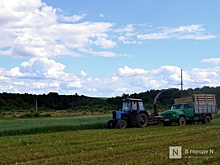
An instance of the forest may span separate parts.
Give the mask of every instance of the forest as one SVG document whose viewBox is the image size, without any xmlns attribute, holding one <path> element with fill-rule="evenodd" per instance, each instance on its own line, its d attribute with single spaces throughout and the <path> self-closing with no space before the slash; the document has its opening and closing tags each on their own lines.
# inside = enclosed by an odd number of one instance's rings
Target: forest
<svg viewBox="0 0 220 165">
<path fill-rule="evenodd" d="M 25 93 L 26 94 L 12 93 L 5 93 L 7 92 L 0 93 L 0 112 L 15 111 L 36 111 L 36 106 L 39 111 L 63 110 L 74 111 L 78 111 L 82 112 L 84 111 L 97 112 L 95 111 L 102 112 L 108 112 L 112 110 L 120 109 L 121 107 L 122 100 L 128 97 L 133 98 L 139 98 L 143 100 L 145 105 L 146 109 L 151 110 L 153 109 L 153 104 L 154 98 L 160 90 L 150 90 L 140 93 L 134 93 L 129 95 L 124 93 L 120 96 L 113 97 L 109 98 L 99 98 L 80 95 L 76 93 L 72 95 L 60 95 L 57 93 L 51 92 L 47 94 L 37 95 Z M 211 87 L 205 86 L 201 88 L 196 88 L 194 89 L 190 88 L 183 91 L 183 96 L 188 96 L 201 93 L 206 94 L 215 94 L 217 103 L 219 108 L 220 102 L 220 87 Z M 171 91 L 164 94 L 158 99 L 158 107 L 163 110 L 171 107 L 175 98 L 179 98 L 181 95 L 181 90 Z"/>
</svg>

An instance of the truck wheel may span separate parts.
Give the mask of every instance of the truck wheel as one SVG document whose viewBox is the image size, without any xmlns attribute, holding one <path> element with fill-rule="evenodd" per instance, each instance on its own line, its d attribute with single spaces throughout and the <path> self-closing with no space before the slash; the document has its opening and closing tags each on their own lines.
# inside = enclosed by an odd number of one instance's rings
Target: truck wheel
<svg viewBox="0 0 220 165">
<path fill-rule="evenodd" d="M 115 124 L 113 120 L 109 120 L 106 125 L 108 129 L 113 129 L 115 126 Z"/>
<path fill-rule="evenodd" d="M 204 120 L 205 122 L 205 124 L 210 124 L 211 122 L 211 117 L 210 116 L 206 116 Z"/>
<path fill-rule="evenodd" d="M 137 114 L 136 117 L 136 122 L 138 127 L 142 128 L 147 126 L 148 124 L 148 120 L 149 120 L 147 115 L 143 113 L 139 113 L 141 114 Z"/>
<path fill-rule="evenodd" d="M 163 124 L 165 126 L 171 126 L 172 125 L 172 121 L 164 121 Z"/>
<path fill-rule="evenodd" d="M 120 129 L 125 129 L 127 126 L 127 122 L 125 120 L 121 119 L 119 120 L 118 120 L 117 124 L 117 128 Z"/>
<path fill-rule="evenodd" d="M 184 126 L 186 123 L 186 121 L 184 117 L 182 115 L 179 119 L 178 123 L 180 126 Z"/>
</svg>

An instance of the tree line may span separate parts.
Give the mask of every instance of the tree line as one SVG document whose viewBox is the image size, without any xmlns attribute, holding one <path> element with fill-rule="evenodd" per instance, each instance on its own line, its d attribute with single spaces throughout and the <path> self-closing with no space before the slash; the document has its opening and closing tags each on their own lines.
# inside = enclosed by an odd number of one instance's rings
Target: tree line
<svg viewBox="0 0 220 165">
<path fill-rule="evenodd" d="M 37 95 L 30 94 L 26 93 L 25 94 L 5 93 L 7 92 L 0 93 L 0 112 L 11 111 L 30 111 L 30 110 L 34 111 L 36 108 L 41 111 L 61 110 L 78 111 L 97 111 L 104 112 L 113 110 L 120 109 L 122 104 L 122 100 L 128 97 L 133 98 L 139 98 L 143 100 L 145 105 L 146 109 L 151 110 L 153 109 L 153 104 L 154 98 L 160 90 L 150 90 L 144 92 L 138 93 L 134 93 L 129 95 L 124 93 L 122 96 L 118 96 L 109 98 L 98 98 L 75 94 L 73 95 L 60 95 L 57 93 L 51 92 L 47 94 Z M 220 102 L 220 87 L 212 87 L 204 86 L 206 87 L 192 89 L 192 88 L 187 89 L 182 91 L 184 96 L 188 96 L 201 93 L 206 94 L 215 94 L 217 103 L 219 108 Z M 178 91 L 171 91 L 161 95 L 158 100 L 158 109 L 169 109 L 173 103 L 174 99 L 181 97 L 181 91 L 177 90 Z"/>
</svg>

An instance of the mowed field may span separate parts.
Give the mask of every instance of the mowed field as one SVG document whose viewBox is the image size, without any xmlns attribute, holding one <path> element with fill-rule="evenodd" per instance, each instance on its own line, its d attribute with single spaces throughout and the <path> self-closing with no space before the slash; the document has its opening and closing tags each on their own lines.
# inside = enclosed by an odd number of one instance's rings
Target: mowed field
<svg viewBox="0 0 220 165">
<path fill-rule="evenodd" d="M 104 116 L 57 118 L 6 120 L 0 120 L 0 164 L 54 164 L 104 164 L 161 164 L 214 164 L 218 165 L 220 162 L 220 118 L 213 119 L 212 123 L 208 125 L 201 124 L 197 124 L 182 126 L 175 126 L 165 127 L 161 124 L 157 125 L 153 125 L 145 128 L 130 128 L 121 130 L 117 129 L 105 129 L 105 122 L 110 118 L 109 114 Z M 169 159 L 169 146 L 182 146 L 182 159 Z M 187 151 L 192 153 L 187 153 Z"/>
</svg>

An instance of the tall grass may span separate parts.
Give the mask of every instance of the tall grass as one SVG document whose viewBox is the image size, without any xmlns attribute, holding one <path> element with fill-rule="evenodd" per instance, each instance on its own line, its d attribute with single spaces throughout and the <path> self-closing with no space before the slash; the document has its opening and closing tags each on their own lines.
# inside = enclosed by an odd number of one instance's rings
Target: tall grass
<svg viewBox="0 0 220 165">
<path fill-rule="evenodd" d="M 105 127 L 107 120 L 111 117 L 108 115 L 102 115 L 98 116 L 91 116 L 73 117 L 53 118 L 44 118 L 24 119 L 8 119 L 0 120 L 0 136 L 14 135 L 27 134 L 32 134 L 41 133 L 54 132 L 70 130 L 92 129 L 98 129 L 105 128 Z"/>
<path fill-rule="evenodd" d="M 94 129 L 99 129 L 106 128 L 106 122 L 112 117 L 109 115 L 102 115 L 96 116 L 91 115 L 91 116 L 72 117 L 68 117 L 44 118 L 39 118 L 19 119 L 4 119 L 0 120 L 0 136 L 17 135 L 25 134 L 29 134 L 46 133 L 64 131 L 73 130 Z M 215 119 L 220 117 L 218 112 L 218 114 L 213 115 L 215 121 Z M 217 120 L 217 122 L 220 122 L 220 120 Z"/>
</svg>

